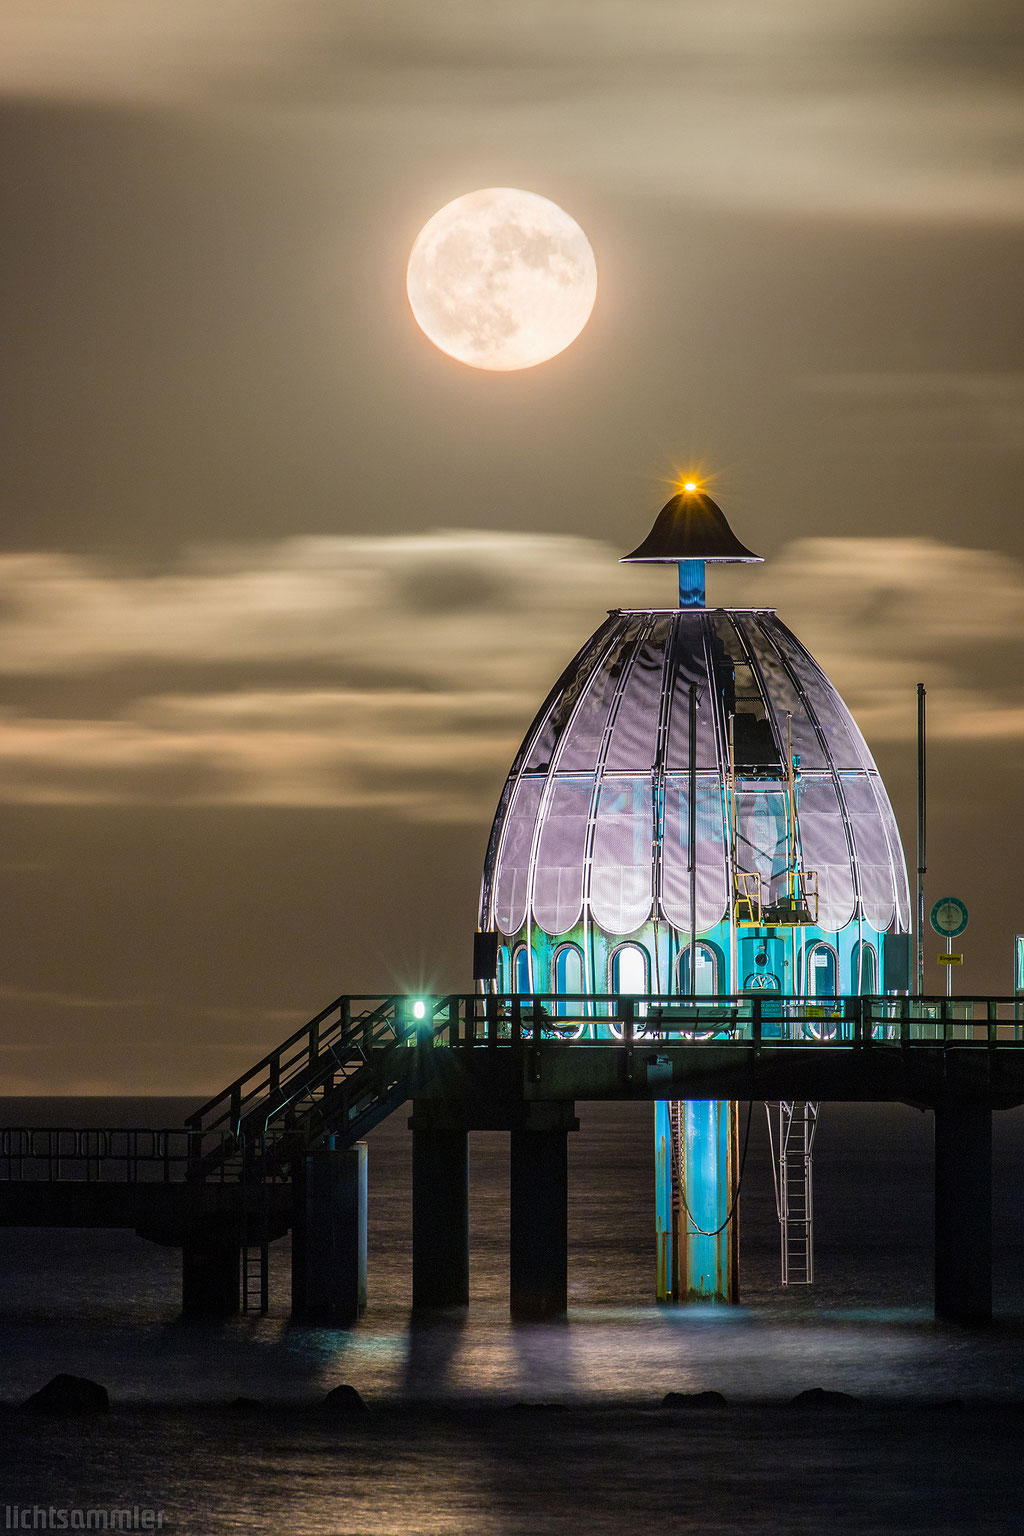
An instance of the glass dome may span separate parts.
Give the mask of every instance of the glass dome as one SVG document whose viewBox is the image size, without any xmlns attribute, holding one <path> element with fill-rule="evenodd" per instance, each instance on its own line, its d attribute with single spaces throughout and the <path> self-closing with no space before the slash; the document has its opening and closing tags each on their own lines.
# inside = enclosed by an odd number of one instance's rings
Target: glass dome
<svg viewBox="0 0 1024 1536">
<path fill-rule="evenodd" d="M 736 870 L 758 876 L 767 904 L 784 897 L 795 845 L 801 870 L 816 873 L 819 929 L 834 933 L 860 918 L 878 932 L 910 930 L 910 902 L 905 861 L 891 805 L 869 750 L 844 702 L 816 662 L 772 610 L 678 610 L 613 611 L 565 670 L 526 735 L 499 802 L 485 861 L 480 927 L 512 937 L 531 924 L 553 938 L 583 922 L 612 937 L 632 934 L 653 918 L 682 933 L 691 931 L 689 859 L 689 687 L 696 687 L 696 796 L 697 932 L 705 933 L 728 914 L 733 817 Z M 790 750 L 796 763 L 795 818 L 790 816 L 787 763 Z"/>
</svg>

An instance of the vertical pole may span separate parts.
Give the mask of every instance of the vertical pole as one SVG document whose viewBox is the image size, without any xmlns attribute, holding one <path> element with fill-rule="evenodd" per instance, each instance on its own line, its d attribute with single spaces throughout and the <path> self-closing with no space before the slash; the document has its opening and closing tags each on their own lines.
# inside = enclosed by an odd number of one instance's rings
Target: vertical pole
<svg viewBox="0 0 1024 1536">
<path fill-rule="evenodd" d="M 947 962 L 946 968 L 946 998 L 952 998 L 952 967 L 951 963 Z M 952 952 L 952 940 L 951 936 L 947 936 L 946 943 L 946 953 L 948 957 Z"/>
<path fill-rule="evenodd" d="M 924 939 L 925 905 L 924 881 L 926 867 L 926 689 L 920 682 L 917 686 L 917 903 L 916 968 L 916 993 L 919 997 L 924 995 Z"/>
<path fill-rule="evenodd" d="M 728 859 L 729 881 L 730 993 L 735 996 L 738 991 L 738 954 L 736 916 L 737 863 L 736 854 L 737 832 L 734 723 L 735 716 L 731 714 L 728 721 L 729 783 L 729 855 Z"/>
<path fill-rule="evenodd" d="M 697 738 L 696 719 L 696 686 L 692 682 L 689 686 L 688 790 L 688 837 L 690 904 L 690 926 L 689 973 L 691 994 L 696 994 L 696 946 L 697 924 L 696 805 L 696 742 Z"/>
<path fill-rule="evenodd" d="M 673 1181 L 673 1158 L 671 1109 L 668 1101 L 656 1100 L 654 1104 L 655 1146 L 655 1201 L 656 1263 L 657 1272 L 656 1295 L 658 1302 L 669 1302 L 675 1299 L 676 1242 L 677 1238 Z"/>
</svg>

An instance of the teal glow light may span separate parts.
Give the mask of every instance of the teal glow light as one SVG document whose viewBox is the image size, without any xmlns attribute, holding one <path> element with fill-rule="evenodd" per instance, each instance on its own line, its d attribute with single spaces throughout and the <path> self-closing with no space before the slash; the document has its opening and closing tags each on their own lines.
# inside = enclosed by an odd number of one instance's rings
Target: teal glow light
<svg viewBox="0 0 1024 1536">
<path fill-rule="evenodd" d="M 425 1002 L 421 999 L 417 999 L 413 1004 L 412 1010 L 414 1019 L 420 1021 L 424 1019 L 427 1011 Z"/>
</svg>

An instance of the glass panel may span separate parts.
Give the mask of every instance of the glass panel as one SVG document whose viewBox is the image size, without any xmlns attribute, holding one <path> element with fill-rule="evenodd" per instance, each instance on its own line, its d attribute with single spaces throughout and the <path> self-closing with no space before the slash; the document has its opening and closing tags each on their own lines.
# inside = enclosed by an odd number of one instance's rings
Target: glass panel
<svg viewBox="0 0 1024 1536">
<path fill-rule="evenodd" d="M 514 992 L 519 995 L 530 994 L 533 990 L 531 975 L 530 952 L 525 946 L 521 946 L 515 951 L 514 960 Z"/>
<path fill-rule="evenodd" d="M 511 935 L 519 931 L 526 919 L 529 864 L 537 812 L 544 781 L 540 778 L 522 778 L 519 782 L 507 817 L 496 869 L 494 906 L 496 923 L 501 932 Z"/>
<path fill-rule="evenodd" d="M 610 637 L 621 620 L 616 616 L 608 619 L 581 650 L 562 676 L 538 717 L 541 723 L 528 750 L 525 772 L 544 772 L 549 766 L 554 752 L 579 698 L 586 688 L 609 648 Z"/>
<path fill-rule="evenodd" d="M 695 996 L 712 996 L 718 994 L 718 960 L 714 948 L 699 942 L 695 947 L 695 964 L 696 984 L 692 991 Z M 687 947 L 679 956 L 679 991 L 684 994 L 690 994 L 691 990 L 689 977 L 690 967 L 690 955 Z"/>
<path fill-rule="evenodd" d="M 671 619 L 656 621 L 637 651 L 615 717 L 606 758 L 606 766 L 608 770 L 648 771 L 655 763 L 666 645 L 670 632 Z"/>
<path fill-rule="evenodd" d="M 499 947 L 498 954 L 497 979 L 497 989 L 499 993 L 506 994 L 511 990 L 509 983 L 510 979 L 509 963 L 510 959 L 508 947 L 503 945 Z"/>
<path fill-rule="evenodd" d="M 860 733 L 840 696 L 810 654 L 781 622 L 774 620 L 773 638 L 781 653 L 789 662 L 823 733 L 835 767 L 840 770 L 873 769 L 874 763 Z"/>
<path fill-rule="evenodd" d="M 841 778 L 841 788 L 852 827 L 856 860 L 856 873 L 864 918 L 877 930 L 886 931 L 893 922 L 895 901 L 889 846 L 871 782 L 867 774 Z"/>
<path fill-rule="evenodd" d="M 620 634 L 586 689 L 578 714 L 567 731 L 565 742 L 559 754 L 558 767 L 567 772 L 593 770 L 596 766 L 619 681 L 630 658 L 643 623 L 643 617 L 631 616 L 617 620 L 621 627 Z"/>
<path fill-rule="evenodd" d="M 725 837 L 721 789 L 716 775 L 699 774 L 697 780 L 697 902 L 698 931 L 705 931 L 715 926 L 725 915 L 728 903 Z M 690 932 L 690 879 L 688 865 L 688 775 L 666 775 L 660 908 L 666 920 L 682 931 Z"/>
<path fill-rule="evenodd" d="M 612 982 L 612 991 L 616 993 L 645 995 L 648 989 L 648 958 L 645 950 L 639 946 L 630 944 L 617 949 L 612 958 L 611 978 Z"/>
<path fill-rule="evenodd" d="M 554 992 L 564 995 L 581 994 L 584 990 L 583 965 L 583 953 L 574 945 L 565 945 L 556 952 L 554 963 Z M 572 1011 L 576 1011 L 577 1006 L 558 1003 L 555 1008 L 556 1016 L 563 1016 Z"/>
<path fill-rule="evenodd" d="M 534 876 L 533 918 L 545 932 L 553 936 L 567 932 L 575 926 L 582 914 L 583 884 L 587 834 L 593 790 L 593 778 L 559 778 L 554 781 L 543 817 Z"/>
<path fill-rule="evenodd" d="M 687 771 L 689 764 L 689 686 L 692 681 L 697 690 L 697 768 L 718 772 L 718 755 L 713 690 L 709 685 L 702 615 L 683 613 L 674 616 L 673 654 L 670 665 L 672 698 L 665 767 L 674 771 Z"/>
<path fill-rule="evenodd" d="M 801 777 L 797 784 L 797 801 L 799 832 L 803 869 L 817 874 L 819 901 L 819 927 L 836 932 L 853 918 L 855 907 L 855 890 L 845 826 L 834 780 L 830 777 L 815 778 Z"/>
<path fill-rule="evenodd" d="M 738 773 L 761 771 L 779 777 L 784 766 L 769 717 L 768 708 L 740 637 L 740 626 L 724 615 L 713 615 L 709 621 L 712 637 L 710 646 L 716 694 L 719 699 L 726 732 L 730 715 L 734 716 L 733 725 L 736 769 Z"/>
<path fill-rule="evenodd" d="M 807 954 L 807 992 L 810 997 L 833 997 L 837 995 L 837 963 L 835 954 L 831 947 L 823 944 L 817 944 Z"/>
<path fill-rule="evenodd" d="M 889 848 L 890 869 L 892 873 L 896 898 L 896 921 L 900 931 L 909 932 L 911 927 L 911 906 L 906 861 L 896 820 L 885 788 L 880 778 L 872 774 L 870 778 Z"/>
<path fill-rule="evenodd" d="M 787 795 L 784 790 L 754 781 L 739 781 L 737 798 L 737 869 L 741 872 L 761 875 L 762 898 L 766 903 L 788 893 L 788 837 Z"/>
<path fill-rule="evenodd" d="M 592 862 L 590 905 L 594 919 L 607 933 L 616 934 L 633 932 L 650 914 L 652 902 L 653 828 L 652 788 L 650 778 L 606 777 L 602 783 L 599 796 Z"/>
<path fill-rule="evenodd" d="M 875 949 L 870 943 L 865 942 L 854 946 L 853 957 L 851 993 L 867 995 L 878 993 L 877 967 L 877 957 Z"/>
<path fill-rule="evenodd" d="M 791 718 L 792 749 L 804 771 L 827 769 L 829 764 L 803 698 L 799 692 L 777 649 L 788 634 L 773 615 L 737 616 L 737 623 L 755 659 L 762 678 L 784 757 L 787 743 L 787 713 Z M 794 660 L 798 659 L 794 651 L 790 649 L 781 653 Z M 801 651 L 793 637 L 789 635 L 794 647 Z M 803 678 L 798 665 L 797 676 Z"/>
</svg>

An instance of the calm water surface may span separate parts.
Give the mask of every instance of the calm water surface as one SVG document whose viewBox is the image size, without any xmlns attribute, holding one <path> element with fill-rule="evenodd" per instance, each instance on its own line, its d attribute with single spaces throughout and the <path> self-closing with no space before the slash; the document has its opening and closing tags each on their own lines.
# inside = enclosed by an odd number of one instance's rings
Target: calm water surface
<svg viewBox="0 0 1024 1536">
<path fill-rule="evenodd" d="M 651 1112 L 646 1106 L 579 1106 L 583 1130 L 571 1139 L 570 1317 L 557 1325 L 512 1325 L 507 1318 L 507 1137 L 483 1134 L 472 1137 L 472 1304 L 467 1315 L 410 1326 L 409 1136 L 401 1113 L 370 1137 L 370 1307 L 353 1331 L 295 1328 L 287 1321 L 287 1239 L 272 1247 L 272 1314 L 213 1326 L 178 1322 L 179 1255 L 120 1232 L 0 1231 L 0 1341 L 3 1347 L 2 1401 L 13 1406 L 61 1369 L 103 1381 L 115 1406 L 105 1420 L 67 1426 L 29 1419 L 12 1407 L 2 1414 L 3 1505 L 159 1506 L 171 1531 L 544 1533 L 557 1530 L 632 1531 L 640 1518 L 674 1531 L 1020 1531 L 1024 1520 L 1024 1216 L 1024 1119 L 1016 1113 L 996 1118 L 996 1323 L 988 1330 L 950 1329 L 931 1320 L 931 1127 L 929 1117 L 904 1107 L 825 1106 L 816 1149 L 817 1285 L 783 1292 L 778 1283 L 778 1237 L 762 1107 L 755 1106 L 741 1205 L 743 1305 L 732 1309 L 668 1309 L 653 1305 Z M 187 1106 L 177 1101 L 75 1101 L 60 1107 L 21 1100 L 0 1105 L 6 1123 L 178 1124 Z M 356 1385 L 372 1411 L 360 1422 L 329 1422 L 314 1405 L 342 1380 Z M 817 1385 L 857 1395 L 860 1407 L 813 1414 L 786 1406 L 793 1394 Z M 720 1390 L 729 1409 L 661 1411 L 664 1393 Z M 265 1405 L 246 1414 L 226 1407 L 239 1394 Z"/>
</svg>

